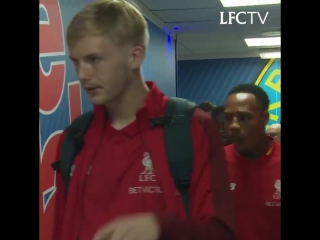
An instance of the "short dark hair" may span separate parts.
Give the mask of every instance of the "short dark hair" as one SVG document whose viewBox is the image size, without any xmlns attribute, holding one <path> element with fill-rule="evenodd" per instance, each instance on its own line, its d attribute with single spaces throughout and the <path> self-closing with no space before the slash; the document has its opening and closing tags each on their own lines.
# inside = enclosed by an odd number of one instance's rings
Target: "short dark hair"
<svg viewBox="0 0 320 240">
<path fill-rule="evenodd" d="M 200 104 L 199 104 L 198 108 L 202 109 L 203 111 L 208 112 L 212 111 L 216 106 L 216 105 L 209 101 L 205 101 L 207 102 L 204 102 Z"/>
<path fill-rule="evenodd" d="M 218 106 L 214 108 L 211 112 L 211 116 L 214 118 L 218 117 L 219 115 L 224 114 L 224 106 L 220 105 L 222 106 Z"/>
<path fill-rule="evenodd" d="M 260 87 L 254 84 L 240 84 L 236 86 L 228 93 L 228 96 L 238 93 L 248 93 L 254 95 L 257 101 L 258 102 L 260 103 L 264 110 L 268 110 L 270 102 L 269 98 L 266 92 Z"/>
</svg>

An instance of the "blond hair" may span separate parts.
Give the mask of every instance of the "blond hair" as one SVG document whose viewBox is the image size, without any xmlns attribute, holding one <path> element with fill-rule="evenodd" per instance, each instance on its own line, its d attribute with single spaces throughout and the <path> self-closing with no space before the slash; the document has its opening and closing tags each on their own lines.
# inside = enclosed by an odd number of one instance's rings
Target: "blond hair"
<svg viewBox="0 0 320 240">
<path fill-rule="evenodd" d="M 149 36 L 147 23 L 141 12 L 138 9 L 133 3 L 123 0 L 99 0 L 88 4 L 81 9 L 73 18 L 70 23 L 67 30 L 67 44 L 71 47 L 81 38 L 88 36 L 101 36 L 106 35 L 115 45 L 120 46 L 130 44 L 134 46 L 140 46 L 146 49 L 149 41 Z"/>
</svg>

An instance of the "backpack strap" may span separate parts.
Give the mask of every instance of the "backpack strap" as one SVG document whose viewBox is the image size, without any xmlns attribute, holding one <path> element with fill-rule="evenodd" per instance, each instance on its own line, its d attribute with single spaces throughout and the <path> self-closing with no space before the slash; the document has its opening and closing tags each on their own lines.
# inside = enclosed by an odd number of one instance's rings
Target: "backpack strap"
<svg viewBox="0 0 320 240">
<path fill-rule="evenodd" d="M 166 153 L 168 158 L 170 171 L 175 183 L 175 185 L 181 196 L 187 215 L 189 215 L 189 192 L 193 163 L 193 154 L 192 137 L 191 126 L 193 113 L 197 105 L 184 99 L 172 97 L 168 101 L 165 112 L 165 118 L 173 120 L 168 124 L 164 124 L 164 134 Z"/>
<path fill-rule="evenodd" d="M 54 170 L 60 169 L 62 174 L 65 186 L 65 193 L 67 196 L 70 177 L 70 173 L 74 158 L 79 153 L 82 148 L 84 143 L 83 138 L 87 129 L 89 126 L 94 115 L 94 111 L 90 111 L 83 114 L 76 118 L 66 130 L 65 138 L 63 139 L 61 151 L 61 159 L 58 161 L 51 164 Z"/>
</svg>

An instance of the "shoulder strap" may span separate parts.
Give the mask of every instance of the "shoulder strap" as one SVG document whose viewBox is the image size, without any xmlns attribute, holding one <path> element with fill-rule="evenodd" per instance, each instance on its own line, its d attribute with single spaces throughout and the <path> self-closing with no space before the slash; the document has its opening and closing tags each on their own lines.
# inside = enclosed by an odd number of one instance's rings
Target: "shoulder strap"
<svg viewBox="0 0 320 240">
<path fill-rule="evenodd" d="M 88 112 L 83 114 L 76 118 L 67 129 L 65 137 L 62 143 L 61 154 L 61 159 L 57 162 L 53 163 L 52 166 L 55 170 L 60 167 L 64 181 L 65 185 L 65 192 L 67 195 L 69 183 L 70 177 L 70 173 L 74 158 L 80 151 L 82 148 L 84 143 L 83 141 L 83 137 L 86 131 L 90 124 L 94 114 L 92 110 Z"/>
<path fill-rule="evenodd" d="M 168 100 L 165 112 L 165 117 L 173 119 L 173 121 L 169 124 L 164 124 L 164 135 L 166 151 L 169 163 L 169 168 L 177 189 L 180 194 L 187 214 L 189 214 L 189 198 L 188 194 L 191 180 L 193 156 L 192 136 L 191 127 L 193 113 L 196 107 L 196 104 L 183 99 L 173 97 Z"/>
</svg>

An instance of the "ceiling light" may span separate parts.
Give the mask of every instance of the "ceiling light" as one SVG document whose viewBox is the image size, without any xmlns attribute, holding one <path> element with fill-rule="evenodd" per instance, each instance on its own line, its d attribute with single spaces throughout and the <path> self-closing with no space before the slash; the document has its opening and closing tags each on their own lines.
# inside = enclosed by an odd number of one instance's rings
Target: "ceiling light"
<svg viewBox="0 0 320 240">
<path fill-rule="evenodd" d="M 281 36 L 281 31 L 268 31 L 270 32 L 265 32 L 261 33 L 262 36 L 267 37 L 276 37 Z"/>
<path fill-rule="evenodd" d="M 280 4 L 281 2 L 281 0 L 220 0 L 223 6 L 226 7 L 233 7 L 250 6 L 265 5 L 276 4 Z"/>
<path fill-rule="evenodd" d="M 269 37 L 265 38 L 248 38 L 244 39 L 246 43 L 249 47 L 266 47 L 270 46 L 275 47 L 281 46 L 281 37 Z"/>
<path fill-rule="evenodd" d="M 276 58 L 281 59 L 281 51 L 279 50 L 280 51 L 275 51 L 271 52 L 273 51 L 265 52 L 260 52 L 260 58 L 263 59 L 274 59 Z"/>
</svg>

